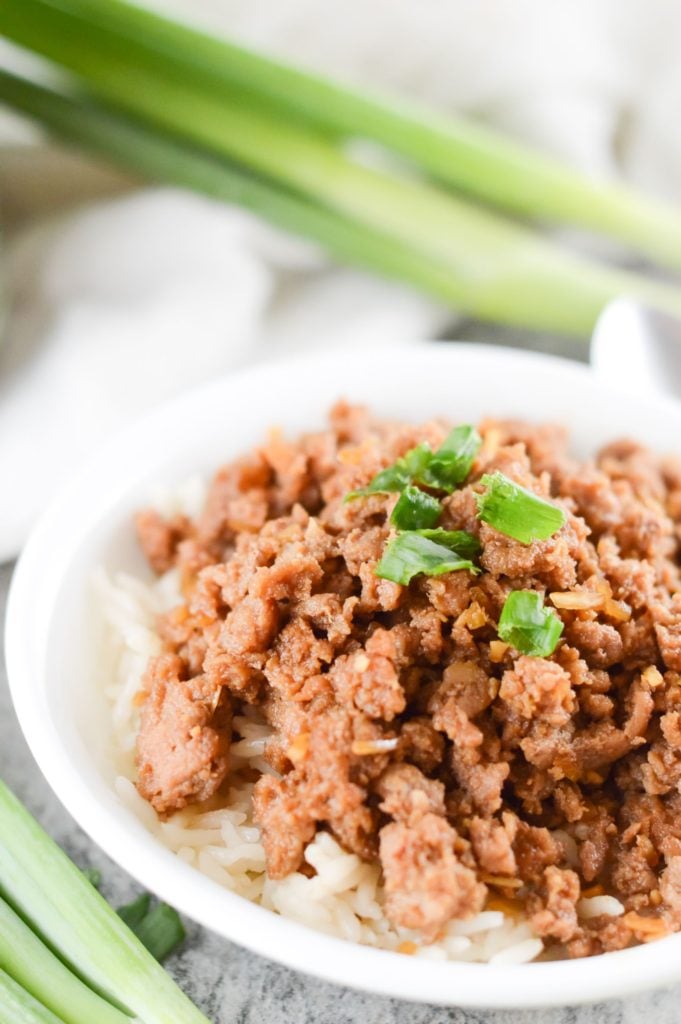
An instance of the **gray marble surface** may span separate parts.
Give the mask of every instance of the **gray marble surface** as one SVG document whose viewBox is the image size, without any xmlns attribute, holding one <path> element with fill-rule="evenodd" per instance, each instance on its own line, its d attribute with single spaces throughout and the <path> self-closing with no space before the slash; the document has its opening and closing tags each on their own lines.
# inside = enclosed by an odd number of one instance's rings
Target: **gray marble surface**
<svg viewBox="0 0 681 1024">
<path fill-rule="evenodd" d="M 188 923 L 189 938 L 183 949 L 170 960 L 168 970 L 215 1024 L 419 1024 L 622 1024 L 637 1024 L 644 1021 L 666 1024 L 681 1022 L 681 987 L 668 992 L 659 992 L 596 1006 L 527 1012 L 489 1012 L 438 1008 L 372 996 L 317 981 L 263 959 Z M 86 837 L 60 805 L 39 772 L 22 738 L 8 695 L 2 643 L 0 639 L 0 774 L 80 867 L 94 866 L 102 872 L 102 892 L 115 904 L 124 903 L 140 890 L 134 881 L 120 870 Z M 0 567 L 0 620 L 4 620 L 4 607 L 13 567 Z M 564 354 L 581 355 L 583 351 L 562 347 Z M 471 339 L 482 336 L 476 328 L 465 332 Z M 518 343 L 510 334 L 508 344 Z M 555 346 L 542 343 L 544 350 Z"/>
</svg>

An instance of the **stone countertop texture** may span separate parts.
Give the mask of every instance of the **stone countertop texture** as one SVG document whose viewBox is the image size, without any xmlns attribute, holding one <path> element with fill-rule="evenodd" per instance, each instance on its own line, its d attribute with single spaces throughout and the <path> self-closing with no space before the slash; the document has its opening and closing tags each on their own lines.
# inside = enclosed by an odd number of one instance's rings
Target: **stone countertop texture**
<svg viewBox="0 0 681 1024">
<path fill-rule="evenodd" d="M 658 1024 L 681 1024 L 681 987 L 595 1006 L 534 1011 L 504 1011 L 492 1012 L 442 1008 L 373 996 L 328 984 L 269 962 L 188 922 L 189 937 L 182 950 L 167 963 L 168 969 L 214 1024 L 637 1024 L 649 1021 Z M 116 906 L 128 901 L 139 892 L 139 885 L 119 869 L 86 837 L 60 805 L 37 768 L 21 734 L 9 699 L 2 643 L 0 639 L 0 775 L 80 867 L 93 866 L 101 871 L 103 893 Z M 4 627 L 4 609 L 13 566 L 0 567 L 0 622 Z M 540 347 L 560 350 L 576 356 L 575 348 L 544 344 Z M 469 336 L 483 335 L 482 328 L 476 328 Z"/>
</svg>

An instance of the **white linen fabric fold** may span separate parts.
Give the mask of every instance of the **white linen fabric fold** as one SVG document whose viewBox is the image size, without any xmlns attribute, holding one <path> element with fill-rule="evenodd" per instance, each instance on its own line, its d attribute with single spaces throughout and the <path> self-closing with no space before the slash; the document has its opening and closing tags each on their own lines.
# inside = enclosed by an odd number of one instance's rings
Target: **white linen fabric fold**
<svg viewBox="0 0 681 1024">
<path fill-rule="evenodd" d="M 404 288 L 329 263 L 315 247 L 268 229 L 243 211 L 177 190 L 141 187 L 121 176 L 43 144 L 14 119 L 0 118 L 0 201 L 8 227 L 1 260 L 7 311 L 0 362 L 0 561 L 16 554 L 40 509 L 74 464 L 130 418 L 172 394 L 246 362 L 311 346 L 389 344 L 441 331 L 452 313 Z M 677 130 L 681 93 L 681 6 L 674 0 L 438 0 L 192 0 L 155 0 L 155 6 L 339 77 L 415 97 L 442 108 L 471 113 L 592 173 L 621 176 L 644 188 L 675 199 L 681 195 L 681 136 Z"/>
</svg>

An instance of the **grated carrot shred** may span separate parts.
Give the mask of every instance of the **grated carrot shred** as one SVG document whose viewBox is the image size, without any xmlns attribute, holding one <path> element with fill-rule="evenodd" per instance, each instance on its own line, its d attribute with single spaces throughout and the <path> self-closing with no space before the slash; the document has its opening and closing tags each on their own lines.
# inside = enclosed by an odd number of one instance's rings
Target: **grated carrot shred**
<svg viewBox="0 0 681 1024">
<path fill-rule="evenodd" d="M 495 427 L 491 427 L 483 433 L 483 444 L 481 449 L 478 454 L 478 460 L 488 458 L 494 456 L 500 447 L 502 435 L 500 429 Z"/>
<path fill-rule="evenodd" d="M 294 764 L 301 762 L 306 757 L 309 746 L 310 732 L 300 732 L 294 739 L 287 749 L 286 754 L 290 761 Z"/>
<path fill-rule="evenodd" d="M 644 941 L 665 936 L 669 930 L 667 924 L 661 918 L 643 917 L 632 910 L 623 916 L 622 921 L 634 932 L 644 937 Z"/>
<path fill-rule="evenodd" d="M 519 917 L 523 915 L 523 908 L 520 901 L 497 893 L 492 893 L 487 900 L 485 906 L 485 910 L 495 911 L 499 911 L 510 917 L 515 918 Z"/>
<path fill-rule="evenodd" d="M 553 592 L 549 594 L 550 599 L 555 607 L 566 610 L 594 610 L 601 609 L 604 604 L 604 598 L 602 594 L 596 592 L 583 590 L 581 591 L 576 590 L 564 592 Z"/>
<path fill-rule="evenodd" d="M 340 463 L 347 466 L 354 466 L 360 464 L 366 456 L 376 449 L 376 444 L 375 439 L 371 438 L 361 442 L 359 445 L 343 447 L 338 453 L 337 458 Z"/>
<path fill-rule="evenodd" d="M 582 889 L 581 894 L 581 898 L 591 898 L 595 896 L 605 895 L 605 890 L 603 886 L 599 884 L 595 884 L 588 888 Z"/>
<path fill-rule="evenodd" d="M 397 948 L 397 952 L 407 955 L 413 955 L 417 952 L 418 948 L 417 944 L 412 941 L 406 940 L 399 944 Z"/>
</svg>

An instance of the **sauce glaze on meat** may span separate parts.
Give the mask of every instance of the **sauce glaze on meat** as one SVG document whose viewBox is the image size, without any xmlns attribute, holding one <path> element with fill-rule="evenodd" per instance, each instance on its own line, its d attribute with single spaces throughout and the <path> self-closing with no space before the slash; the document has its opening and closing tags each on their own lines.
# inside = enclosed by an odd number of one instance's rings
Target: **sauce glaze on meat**
<svg viewBox="0 0 681 1024">
<path fill-rule="evenodd" d="M 150 663 L 145 679 L 137 755 L 139 791 L 162 815 L 215 795 L 228 777 L 232 714 L 246 703 L 258 705 L 274 730 L 266 755 L 275 773 L 259 777 L 254 800 L 271 878 L 283 877 L 300 866 L 305 846 L 320 828 L 330 830 L 345 848 L 382 865 L 388 918 L 434 941 L 451 919 L 469 917 L 487 906 L 525 912 L 540 935 L 575 957 L 616 949 L 681 928 L 681 588 L 679 573 L 681 466 L 626 440 L 608 445 L 593 462 L 577 463 L 567 452 L 565 433 L 559 428 L 488 419 L 479 428 L 485 441 L 466 484 L 445 500 L 442 527 L 471 531 L 482 543 L 479 577 L 462 570 L 438 577 L 418 577 L 407 588 L 376 576 L 375 568 L 390 535 L 388 518 L 397 496 L 377 494 L 344 504 L 344 496 L 423 440 L 438 448 L 449 428 L 439 420 L 418 427 L 377 421 L 365 410 L 340 403 L 330 413 L 330 430 L 289 442 L 275 432 L 264 446 L 217 472 L 200 517 L 165 520 L 152 510 L 138 515 L 141 546 L 156 573 L 179 566 L 186 601 L 159 621 L 164 652 Z M 561 506 L 568 515 L 565 526 L 550 539 L 523 545 L 478 521 L 474 496 L 481 474 L 496 470 Z M 496 625 L 506 597 L 515 588 L 556 594 L 564 635 L 550 659 L 523 656 L 498 640 Z M 625 906 L 626 914 L 581 920 L 576 909 L 581 895 L 614 894 Z"/>
</svg>

